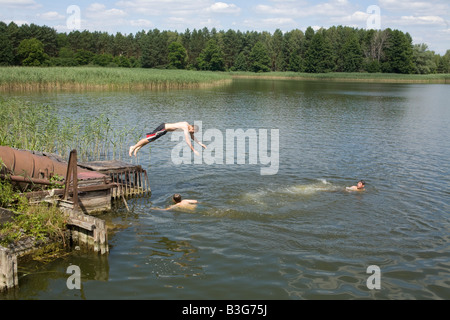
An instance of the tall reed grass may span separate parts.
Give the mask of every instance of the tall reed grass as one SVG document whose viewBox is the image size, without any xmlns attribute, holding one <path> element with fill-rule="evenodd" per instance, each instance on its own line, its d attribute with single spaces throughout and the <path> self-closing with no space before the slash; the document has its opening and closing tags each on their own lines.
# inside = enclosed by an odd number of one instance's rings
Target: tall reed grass
<svg viewBox="0 0 450 320">
<path fill-rule="evenodd" d="M 178 70 L 163 70 L 135 68 L 137 69 L 119 68 L 87 67 L 52 67 L 48 68 L 34 67 L 0 67 L 0 90 L 51 90 L 56 89 L 85 90 L 108 89 L 165 89 L 196 88 L 213 86 L 231 81 L 231 77 L 225 73 L 219 73 L 198 71 Z"/>
<path fill-rule="evenodd" d="M 350 82 L 354 81 L 363 82 L 394 83 L 450 83 L 450 74 L 430 74 L 426 75 L 406 74 L 367 73 L 340 73 L 336 72 L 332 73 L 309 73 L 287 72 L 252 73 L 250 72 L 230 72 L 231 78 L 263 79 L 275 79 L 320 80 Z"/>
<path fill-rule="evenodd" d="M 80 161 L 87 161 L 120 159 L 127 154 L 127 147 L 130 141 L 138 139 L 140 132 L 135 128 L 115 130 L 112 125 L 111 115 L 101 114 L 95 117 L 89 116 L 80 116 L 76 119 L 65 117 L 60 117 L 53 106 L 40 104 L 36 104 L 16 99 L 0 99 L 0 144 L 15 148 L 57 154 L 64 158 L 68 158 L 71 150 L 77 149 Z"/>
</svg>

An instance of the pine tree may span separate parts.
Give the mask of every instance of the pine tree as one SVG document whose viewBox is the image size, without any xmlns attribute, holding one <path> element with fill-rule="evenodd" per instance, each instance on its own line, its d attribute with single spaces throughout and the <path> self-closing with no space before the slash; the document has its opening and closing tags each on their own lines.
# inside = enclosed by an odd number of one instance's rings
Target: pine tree
<svg viewBox="0 0 450 320">
<path fill-rule="evenodd" d="M 14 57 L 13 48 L 11 43 L 8 37 L 7 30 L 7 26 L 4 22 L 0 22 L 0 66 L 4 65 L 2 66 L 12 65 L 14 61 Z"/>
<path fill-rule="evenodd" d="M 385 61 L 383 64 L 383 72 L 394 73 L 408 74 L 413 73 L 414 69 L 412 43 L 412 39 L 408 33 L 406 34 L 398 30 L 393 30 L 395 31 L 390 31 L 389 35 L 388 42 L 384 51 L 385 53 Z"/>
<path fill-rule="evenodd" d="M 332 49 L 330 41 L 323 35 L 323 32 L 317 32 L 312 39 L 305 57 L 305 71 L 309 73 L 325 73 L 333 71 L 334 66 Z"/>
<path fill-rule="evenodd" d="M 344 45 L 342 49 L 342 62 L 343 72 L 359 72 L 362 66 L 363 59 L 362 52 L 359 42 L 356 36 L 351 36 Z"/>
<path fill-rule="evenodd" d="M 271 60 L 265 47 L 262 42 L 258 41 L 253 47 L 250 53 L 249 60 L 250 58 L 250 71 L 257 72 L 269 72 L 270 68 Z"/>
</svg>

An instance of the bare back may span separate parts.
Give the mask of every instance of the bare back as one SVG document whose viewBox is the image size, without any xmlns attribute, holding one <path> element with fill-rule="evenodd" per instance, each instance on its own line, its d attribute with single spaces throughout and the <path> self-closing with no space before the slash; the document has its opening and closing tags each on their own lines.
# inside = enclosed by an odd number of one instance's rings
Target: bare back
<svg viewBox="0 0 450 320">
<path fill-rule="evenodd" d="M 179 122 L 175 123 L 166 123 L 165 126 L 166 131 L 174 131 L 179 130 L 188 131 L 189 127 L 189 126 L 188 122 Z"/>
</svg>

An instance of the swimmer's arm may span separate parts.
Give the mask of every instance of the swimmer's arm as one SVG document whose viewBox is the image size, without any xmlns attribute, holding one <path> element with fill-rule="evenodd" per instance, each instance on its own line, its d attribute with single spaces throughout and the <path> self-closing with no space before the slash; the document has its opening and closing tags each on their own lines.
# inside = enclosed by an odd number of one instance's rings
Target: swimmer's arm
<svg viewBox="0 0 450 320">
<path fill-rule="evenodd" d="M 191 135 L 192 140 L 194 140 L 194 141 L 205 149 L 207 148 L 206 146 L 199 141 L 198 140 L 194 135 L 192 132 Z"/>
<path fill-rule="evenodd" d="M 154 210 L 163 211 L 167 211 L 172 209 L 178 206 L 177 205 L 176 203 L 175 205 L 173 205 L 165 209 L 161 208 L 151 208 Z"/>
<path fill-rule="evenodd" d="M 199 202 L 196 200 L 184 200 L 186 201 L 190 204 L 196 204 Z"/>
<path fill-rule="evenodd" d="M 185 139 L 186 142 L 192 151 L 197 155 L 199 155 L 199 154 L 194 148 L 192 145 L 192 144 L 189 138 L 189 133 L 187 129 L 184 129 Z"/>
<path fill-rule="evenodd" d="M 169 210 L 169 208 L 165 209 L 161 208 L 151 208 L 154 210 L 161 211 L 165 211 Z"/>
</svg>

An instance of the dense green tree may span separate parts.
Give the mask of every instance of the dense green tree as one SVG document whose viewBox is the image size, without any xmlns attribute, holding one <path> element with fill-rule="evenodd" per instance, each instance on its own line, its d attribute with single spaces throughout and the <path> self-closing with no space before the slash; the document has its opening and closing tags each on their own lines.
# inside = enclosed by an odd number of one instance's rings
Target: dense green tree
<svg viewBox="0 0 450 320">
<path fill-rule="evenodd" d="M 305 71 L 309 73 L 325 73 L 333 71 L 334 66 L 332 50 L 331 44 L 328 39 L 324 36 L 323 32 L 318 31 L 312 39 L 305 57 Z"/>
<path fill-rule="evenodd" d="M 188 52 L 188 64 L 192 67 L 196 66 L 198 62 L 197 60 L 203 50 L 205 49 L 207 41 L 209 40 L 209 33 L 207 29 L 199 30 L 194 29 L 190 35 L 190 41 L 189 46 L 186 47 L 186 48 Z"/>
<path fill-rule="evenodd" d="M 77 62 L 78 65 L 87 65 L 91 63 L 94 57 L 94 55 L 91 51 L 83 50 L 85 49 L 80 49 L 75 53 L 74 57 Z"/>
<path fill-rule="evenodd" d="M 347 72 L 359 72 L 361 69 L 363 61 L 363 57 L 361 48 L 358 40 L 356 35 L 352 35 L 347 41 L 344 45 L 341 52 L 342 58 L 342 70 L 340 71 Z"/>
<path fill-rule="evenodd" d="M 157 29 L 155 29 L 150 31 L 145 35 L 141 38 L 141 52 L 142 50 L 141 61 L 142 67 L 147 68 L 159 68 L 167 66 L 169 62 L 168 59 L 168 32 L 161 32 Z"/>
<path fill-rule="evenodd" d="M 304 33 L 300 30 L 296 29 L 289 32 L 285 33 L 283 50 L 284 64 L 285 65 L 283 71 L 289 71 L 302 72 L 302 62 L 303 58 L 302 49 L 302 45 L 304 41 Z"/>
<path fill-rule="evenodd" d="M 437 67 L 434 61 L 434 53 L 428 50 L 428 46 L 425 44 L 418 44 L 413 46 L 413 59 L 415 67 L 415 72 L 413 73 L 420 74 L 428 74 L 436 72 Z"/>
<path fill-rule="evenodd" d="M 314 29 L 312 27 L 308 27 L 305 32 L 305 39 L 302 43 L 302 56 L 305 57 L 306 57 L 306 53 L 308 50 L 315 33 Z"/>
<path fill-rule="evenodd" d="M 106 32 L 74 31 L 67 33 L 58 33 L 52 28 L 30 24 L 17 25 L 13 21 L 7 25 L 0 21 L 0 65 L 22 65 L 20 64 L 70 66 L 92 64 L 108 66 L 158 68 L 205 69 L 259 71 L 285 71 L 308 72 L 353 72 L 358 71 L 404 73 L 449 73 L 450 53 L 442 56 L 430 51 L 424 44 L 413 46 L 410 34 L 397 30 L 368 30 L 342 26 L 332 27 L 316 31 L 309 26 L 304 33 L 299 30 L 283 32 L 278 29 L 274 33 L 252 31 L 218 30 L 214 28 L 210 31 L 206 28 L 180 33 L 175 31 L 145 30 L 126 35 L 119 32 L 110 35 Z M 34 53 L 25 57 L 25 44 L 35 38 Z M 185 48 L 185 52 L 177 45 L 172 43 L 179 43 Z M 216 42 L 213 47 L 209 40 Z M 21 51 L 19 55 L 19 47 L 22 43 Z M 187 61 L 183 64 L 183 55 Z"/>
<path fill-rule="evenodd" d="M 223 53 L 220 48 L 217 44 L 216 40 L 212 39 L 208 41 L 205 49 L 201 53 L 197 60 L 197 65 L 200 70 L 217 71 L 225 71 L 225 64 L 223 56 Z"/>
<path fill-rule="evenodd" d="M 24 66 L 40 66 L 44 64 L 50 58 L 44 51 L 44 47 L 41 41 L 35 38 L 30 39 L 26 39 L 22 40 L 18 48 L 18 55 L 21 60 L 21 64 Z"/>
<path fill-rule="evenodd" d="M 385 50 L 385 60 L 382 66 L 383 72 L 394 73 L 409 74 L 414 72 L 413 56 L 412 43 L 412 39 L 408 33 L 404 34 L 404 33 L 398 30 L 393 30 L 387 29 L 389 34 Z"/>
<path fill-rule="evenodd" d="M 169 46 L 168 51 L 169 49 L 169 66 L 176 69 L 185 69 L 187 62 L 187 52 L 183 45 L 181 43 L 177 42 L 172 42 Z"/>
<path fill-rule="evenodd" d="M 59 52 L 58 57 L 55 57 L 51 58 L 51 60 L 50 64 L 53 66 L 64 66 L 68 67 L 77 66 L 78 64 L 75 58 L 75 54 L 70 48 L 66 47 L 62 47 Z"/>
<path fill-rule="evenodd" d="M 14 54 L 13 47 L 8 37 L 8 31 L 7 33 L 8 28 L 6 24 L 2 22 L 0 22 L 0 66 L 5 66 L 12 65 L 14 62 Z"/>
<path fill-rule="evenodd" d="M 224 54 L 225 69 L 232 69 L 238 56 L 242 49 L 242 42 L 243 40 L 240 34 L 233 30 L 228 30 L 223 36 L 223 45 L 222 50 Z"/>
<path fill-rule="evenodd" d="M 237 57 L 231 70 L 234 71 L 250 71 L 249 56 L 249 52 L 247 48 L 246 50 L 242 51 Z"/>
<path fill-rule="evenodd" d="M 92 62 L 93 64 L 104 67 L 109 66 L 113 63 L 113 61 L 114 57 L 110 54 L 106 53 L 107 54 L 98 54 L 93 57 Z"/>
<path fill-rule="evenodd" d="M 269 55 L 271 60 L 271 71 L 283 71 L 286 67 L 286 63 L 284 58 L 284 54 L 283 47 L 285 44 L 284 39 L 284 35 L 280 29 L 276 29 L 273 35 L 269 36 L 270 40 L 269 42 L 270 46 L 270 51 Z"/>
<path fill-rule="evenodd" d="M 257 42 L 253 47 L 251 51 L 249 56 L 250 64 L 250 71 L 255 72 L 269 72 L 270 70 L 271 60 L 269 56 L 266 48 L 262 42 Z"/>
<path fill-rule="evenodd" d="M 450 73 L 450 50 L 447 50 L 446 54 L 443 56 L 438 58 L 437 67 L 437 72 L 440 73 Z"/>
<path fill-rule="evenodd" d="M 151 33 L 150 32 L 142 36 L 140 43 L 141 51 L 142 52 L 141 59 L 141 64 L 143 68 L 152 68 L 156 67 L 157 63 L 157 59 L 156 48 L 155 48 Z"/>
<path fill-rule="evenodd" d="M 126 68 L 131 68 L 132 66 L 131 62 L 130 61 L 127 56 L 122 55 L 120 56 L 115 56 L 112 62 L 119 67 Z"/>
</svg>

